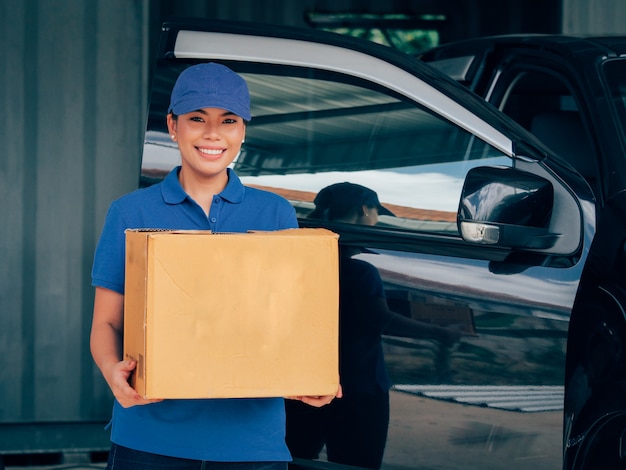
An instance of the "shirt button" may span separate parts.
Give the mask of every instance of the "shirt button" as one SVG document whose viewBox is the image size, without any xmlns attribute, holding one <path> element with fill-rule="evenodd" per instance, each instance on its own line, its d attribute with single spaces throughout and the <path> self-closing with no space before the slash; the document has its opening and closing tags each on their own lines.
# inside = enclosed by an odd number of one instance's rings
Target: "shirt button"
<svg viewBox="0 0 626 470">
<path fill-rule="evenodd" d="M 214 217 L 213 217 L 209 220 L 213 223 L 215 223 L 217 219 Z"/>
<path fill-rule="evenodd" d="M 215 204 L 219 204 L 220 200 L 218 197 L 215 197 L 213 203 Z"/>
</svg>

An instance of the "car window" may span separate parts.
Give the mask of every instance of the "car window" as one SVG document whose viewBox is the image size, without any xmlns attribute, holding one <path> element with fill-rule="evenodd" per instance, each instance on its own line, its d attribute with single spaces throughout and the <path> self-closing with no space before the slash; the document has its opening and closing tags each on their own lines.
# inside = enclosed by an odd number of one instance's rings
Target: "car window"
<svg viewBox="0 0 626 470">
<path fill-rule="evenodd" d="M 618 117 L 622 132 L 621 136 L 626 145 L 626 61 L 625 59 L 607 61 L 604 65 L 603 70 L 611 92 L 612 102 L 615 112 Z"/>
<path fill-rule="evenodd" d="M 517 69 L 513 67 L 503 78 L 490 100 L 506 114 L 522 125 L 582 174 L 595 190 L 598 172 L 596 154 L 588 125 L 578 99 L 565 79 L 554 73 L 543 69 L 523 68 Z"/>
<path fill-rule="evenodd" d="M 488 164 L 510 165 L 510 159 L 463 129 L 433 114 L 419 105 L 371 83 L 343 75 L 305 68 L 242 64 L 228 64 L 246 78 L 251 94 L 253 119 L 248 126 L 244 148 L 234 163 L 234 168 L 244 183 L 279 193 L 291 201 L 300 217 L 306 218 L 314 208 L 313 199 L 322 188 L 334 183 L 347 181 L 365 186 L 377 192 L 380 202 L 394 215 L 381 215 L 377 224 L 404 231 L 456 233 L 456 211 L 465 175 L 471 167 Z M 153 97 L 151 123 L 144 152 L 142 173 L 144 180 L 160 178 L 178 162 L 178 154 L 165 132 L 163 116 L 166 112 L 168 87 L 165 83 L 179 72 L 170 70 L 171 76 L 158 78 L 163 81 L 162 97 Z"/>
</svg>

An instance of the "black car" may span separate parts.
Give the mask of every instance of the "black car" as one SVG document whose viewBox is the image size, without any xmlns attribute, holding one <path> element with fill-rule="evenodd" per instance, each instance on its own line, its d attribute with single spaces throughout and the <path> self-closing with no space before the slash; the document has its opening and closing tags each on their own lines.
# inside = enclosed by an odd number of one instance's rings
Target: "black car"
<svg viewBox="0 0 626 470">
<path fill-rule="evenodd" d="M 390 308 L 417 321 L 464 329 L 466 335 L 454 346 L 432 339 L 384 335 L 385 366 L 391 378 L 389 431 L 382 468 L 554 469 L 563 466 L 563 397 L 582 405 L 600 383 L 619 379 L 622 329 L 618 282 L 598 284 L 596 268 L 608 275 L 615 263 L 589 256 L 593 241 L 601 238 L 608 250 L 620 228 L 611 231 L 598 219 L 605 206 L 598 204 L 592 187 L 576 170 L 525 129 L 455 81 L 413 57 L 378 45 L 325 32 L 254 25 L 178 20 L 164 24 L 162 46 L 156 63 L 142 165 L 142 186 L 159 181 L 178 161 L 178 151 L 166 132 L 165 119 L 171 88 L 180 71 L 197 62 L 214 61 L 226 64 L 247 79 L 251 94 L 253 117 L 247 128 L 245 144 L 233 167 L 244 183 L 282 194 L 294 205 L 302 227 L 326 227 L 339 233 L 341 247 L 359 248 L 357 258 L 375 266 L 381 276 Z M 329 222 L 312 216 L 315 195 L 324 187 L 341 182 L 356 183 L 376 191 L 383 208 L 376 226 Z M 588 447 L 584 423 L 577 418 L 581 411 L 568 404 L 568 446 Z M 295 459 L 294 467 L 334 468 L 321 454 L 318 460 Z M 621 97 L 596 95 L 616 113 L 624 112 Z M 617 167 L 611 172 L 615 186 L 622 178 Z M 619 198 L 616 185 L 606 198 Z M 586 314 L 589 301 L 594 306 L 593 315 Z"/>
<path fill-rule="evenodd" d="M 593 192 L 596 217 L 595 233 L 570 322 L 565 383 L 565 468 L 601 468 L 606 460 L 623 463 L 626 425 L 626 403 L 624 350 L 626 337 L 625 257 L 626 175 L 626 37 L 577 37 L 533 35 L 485 38 L 441 46 L 422 54 L 421 59 L 447 73 L 529 130 L 584 176 Z"/>
</svg>

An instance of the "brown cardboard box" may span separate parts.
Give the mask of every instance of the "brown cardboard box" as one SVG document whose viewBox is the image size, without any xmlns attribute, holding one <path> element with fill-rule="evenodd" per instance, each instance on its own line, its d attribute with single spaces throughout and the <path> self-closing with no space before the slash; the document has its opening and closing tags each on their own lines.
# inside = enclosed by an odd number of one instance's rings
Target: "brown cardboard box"
<svg viewBox="0 0 626 470">
<path fill-rule="evenodd" d="M 130 230 L 126 232 L 126 264 L 124 356 L 138 361 L 133 385 L 142 396 L 148 398 L 182 398 L 253 397 L 334 394 L 338 387 L 338 264 L 337 235 L 325 229 L 294 229 L 274 232 L 257 232 L 242 234 L 216 234 L 200 231 L 156 231 Z"/>
</svg>

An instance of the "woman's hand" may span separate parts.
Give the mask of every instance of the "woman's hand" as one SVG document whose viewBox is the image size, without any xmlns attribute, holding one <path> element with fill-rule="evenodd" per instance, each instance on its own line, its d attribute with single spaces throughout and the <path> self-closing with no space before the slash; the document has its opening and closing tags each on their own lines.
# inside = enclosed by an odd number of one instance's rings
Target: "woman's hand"
<svg viewBox="0 0 626 470">
<path fill-rule="evenodd" d="M 322 407 L 329 404 L 336 398 L 342 398 L 342 389 L 340 384 L 339 387 L 335 395 L 319 396 L 295 396 L 285 397 L 288 399 L 297 400 L 307 404 L 314 407 Z"/>
<path fill-rule="evenodd" d="M 129 378 L 137 366 L 136 361 L 119 361 L 122 356 L 123 319 L 124 299 L 123 294 L 97 286 L 95 294 L 94 309 L 90 341 L 90 346 L 93 357 L 104 378 L 116 399 L 124 407 L 153 403 L 162 400 L 145 400 L 129 385 Z"/>
<path fill-rule="evenodd" d="M 126 360 L 115 364 L 108 370 L 105 378 L 113 394 L 119 403 L 125 408 L 138 405 L 143 405 L 163 401 L 159 399 L 144 399 L 130 386 L 129 379 L 136 366 L 136 361 Z"/>
</svg>

